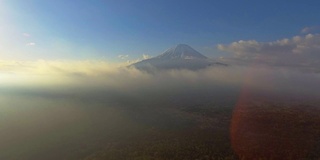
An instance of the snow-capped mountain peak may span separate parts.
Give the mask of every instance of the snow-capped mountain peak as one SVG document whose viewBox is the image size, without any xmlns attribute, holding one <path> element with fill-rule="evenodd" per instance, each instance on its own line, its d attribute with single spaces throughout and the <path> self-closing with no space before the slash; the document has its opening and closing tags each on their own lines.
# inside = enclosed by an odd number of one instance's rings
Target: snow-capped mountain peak
<svg viewBox="0 0 320 160">
<path fill-rule="evenodd" d="M 206 57 L 192 48 L 188 45 L 184 44 L 179 44 L 175 46 L 171 48 L 170 48 L 164 52 L 164 53 L 154 58 L 163 59 L 207 59 L 207 57 Z"/>
<path fill-rule="evenodd" d="M 224 64 L 220 63 L 208 58 L 192 48 L 188 45 L 184 44 L 179 44 L 175 46 L 171 48 L 170 48 L 160 55 L 153 58 L 147 59 L 133 64 L 128 67 L 134 67 L 140 70 L 144 70 L 149 72 L 153 72 L 157 70 L 178 69 L 183 69 L 196 70 L 208 67 L 209 66 L 213 66 L 217 65 L 222 66 L 226 66 L 226 64 Z"/>
</svg>

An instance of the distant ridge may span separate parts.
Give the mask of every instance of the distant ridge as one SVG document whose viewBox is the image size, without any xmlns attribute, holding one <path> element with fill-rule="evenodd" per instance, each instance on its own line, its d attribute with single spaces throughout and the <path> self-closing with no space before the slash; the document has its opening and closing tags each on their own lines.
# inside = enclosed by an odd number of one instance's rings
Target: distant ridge
<svg viewBox="0 0 320 160">
<path fill-rule="evenodd" d="M 134 67 L 140 70 L 149 71 L 161 70 L 174 69 L 181 69 L 196 70 L 206 68 L 206 67 L 215 65 L 222 66 L 226 66 L 228 65 L 222 63 L 216 62 L 208 58 L 197 51 L 188 45 L 186 44 L 179 44 L 169 49 L 168 49 L 163 53 L 156 57 L 140 61 L 131 65 L 130 66 L 130 67 Z"/>
</svg>

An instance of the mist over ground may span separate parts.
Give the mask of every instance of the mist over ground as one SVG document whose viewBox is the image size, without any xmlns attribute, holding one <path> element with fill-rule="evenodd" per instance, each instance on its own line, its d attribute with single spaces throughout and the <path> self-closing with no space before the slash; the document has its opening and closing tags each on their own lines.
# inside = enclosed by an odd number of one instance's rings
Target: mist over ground
<svg viewBox="0 0 320 160">
<path fill-rule="evenodd" d="M 263 97 L 267 100 L 273 100 L 277 103 L 293 103 L 297 102 L 301 103 L 316 104 L 320 89 L 318 83 L 320 74 L 282 67 L 232 65 L 228 67 L 213 67 L 195 71 L 185 70 L 173 70 L 163 71 L 151 74 L 117 64 L 111 64 L 101 61 L 37 61 L 33 62 L 2 62 L 1 67 L 5 72 L 1 73 L 0 96 L 1 124 L 0 131 L 0 159 L 78 159 L 87 158 L 91 155 L 111 144 L 116 148 L 140 137 L 151 137 L 169 136 L 190 133 L 190 137 L 194 128 L 207 129 L 230 124 L 231 114 L 245 91 L 250 93 L 251 99 Z M 228 141 L 229 127 L 221 127 L 226 141 Z M 200 130 L 205 134 L 214 135 L 220 132 Z M 218 119 L 217 115 L 224 116 L 224 120 Z M 112 154 L 118 155 L 118 151 Z M 215 112 L 220 109 L 219 114 Z M 197 134 L 202 132 L 196 130 Z M 228 154 L 232 153 L 231 149 Z"/>
</svg>

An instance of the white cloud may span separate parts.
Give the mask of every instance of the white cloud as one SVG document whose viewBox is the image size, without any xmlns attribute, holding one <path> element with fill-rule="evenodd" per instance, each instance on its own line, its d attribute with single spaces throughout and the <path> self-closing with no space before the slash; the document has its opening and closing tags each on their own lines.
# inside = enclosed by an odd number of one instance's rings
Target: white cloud
<svg viewBox="0 0 320 160">
<path fill-rule="evenodd" d="M 33 42 L 29 42 L 31 43 L 27 43 L 26 46 L 35 46 L 37 44 Z"/>
<path fill-rule="evenodd" d="M 143 54 L 142 56 L 144 60 L 147 59 L 151 58 L 151 56 L 146 54 Z"/>
<path fill-rule="evenodd" d="M 301 33 L 309 33 L 320 29 L 320 26 L 309 26 L 311 27 L 306 27 L 301 30 Z"/>
<path fill-rule="evenodd" d="M 139 62 L 140 61 L 142 60 L 139 58 L 137 59 L 132 60 L 128 60 L 126 61 L 127 65 L 128 65 Z"/>
<path fill-rule="evenodd" d="M 232 53 L 234 59 L 248 62 L 265 63 L 276 65 L 296 66 L 313 67 L 320 67 L 320 34 L 309 34 L 304 36 L 296 36 L 290 39 L 284 39 L 271 42 L 259 42 L 254 40 L 250 40 L 246 41 L 242 40 L 227 45 L 219 44 L 217 47 L 219 50 Z"/>
<path fill-rule="evenodd" d="M 152 58 L 152 56 L 146 54 L 142 54 L 142 57 L 140 57 L 136 59 L 131 59 L 126 61 L 127 65 L 128 65 L 139 62 L 140 61 Z"/>
<path fill-rule="evenodd" d="M 29 37 L 32 36 L 28 33 L 23 33 L 22 35 L 25 37 Z"/>
<path fill-rule="evenodd" d="M 123 60 L 129 58 L 129 55 L 118 55 L 118 59 L 119 58 Z"/>
</svg>

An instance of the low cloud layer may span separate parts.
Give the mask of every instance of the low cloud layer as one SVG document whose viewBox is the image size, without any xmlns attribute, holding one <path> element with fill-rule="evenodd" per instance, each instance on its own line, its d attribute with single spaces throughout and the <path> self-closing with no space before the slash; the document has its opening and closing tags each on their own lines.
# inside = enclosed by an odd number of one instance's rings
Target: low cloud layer
<svg viewBox="0 0 320 160">
<path fill-rule="evenodd" d="M 201 94 L 208 92 L 222 93 L 230 89 L 235 91 L 245 88 L 267 92 L 282 93 L 291 93 L 298 94 L 302 91 L 304 94 L 313 95 L 318 94 L 319 88 L 317 89 L 320 74 L 314 73 L 304 73 L 294 70 L 282 67 L 259 66 L 259 67 L 242 66 L 234 65 L 227 67 L 211 67 L 201 70 L 196 71 L 184 70 L 173 70 L 163 71 L 153 74 L 146 73 L 133 68 L 126 67 L 125 64 L 114 64 L 103 61 L 33 61 L 35 62 L 2 61 L 0 64 L 0 86 L 2 90 L 1 94 L 6 94 L 10 90 L 19 93 L 21 89 L 23 94 L 29 94 L 55 96 L 59 97 L 70 96 L 94 98 L 95 97 L 109 97 L 111 100 L 114 95 L 125 97 L 140 97 L 149 96 L 171 96 L 185 94 Z"/>
<path fill-rule="evenodd" d="M 320 63 L 320 34 L 309 34 L 304 36 L 296 36 L 290 39 L 284 39 L 271 42 L 259 42 L 254 40 L 250 40 L 246 41 L 242 40 L 226 45 L 220 44 L 217 46 L 219 50 L 227 52 L 232 53 L 234 60 L 246 63 L 265 64 L 271 65 L 292 67 L 305 68 L 312 70 L 319 71 Z"/>
</svg>

